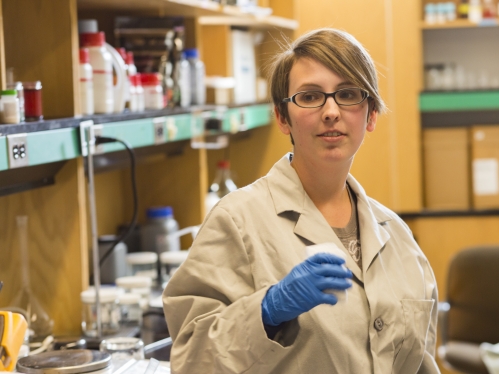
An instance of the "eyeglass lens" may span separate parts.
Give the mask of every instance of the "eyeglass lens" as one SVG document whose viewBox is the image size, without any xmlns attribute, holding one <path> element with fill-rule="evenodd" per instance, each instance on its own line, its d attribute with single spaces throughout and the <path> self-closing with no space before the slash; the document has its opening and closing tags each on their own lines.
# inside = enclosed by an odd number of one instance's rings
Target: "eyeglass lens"
<svg viewBox="0 0 499 374">
<path fill-rule="evenodd" d="M 347 88 L 335 92 L 334 95 L 335 102 L 339 105 L 353 105 L 357 104 L 361 102 L 365 99 L 366 95 L 364 91 L 359 88 Z M 316 107 L 321 106 L 325 103 L 326 99 L 326 94 L 322 92 L 318 91 L 304 91 L 306 92 L 301 92 L 295 95 L 294 99 L 296 104 L 302 107 Z"/>
</svg>

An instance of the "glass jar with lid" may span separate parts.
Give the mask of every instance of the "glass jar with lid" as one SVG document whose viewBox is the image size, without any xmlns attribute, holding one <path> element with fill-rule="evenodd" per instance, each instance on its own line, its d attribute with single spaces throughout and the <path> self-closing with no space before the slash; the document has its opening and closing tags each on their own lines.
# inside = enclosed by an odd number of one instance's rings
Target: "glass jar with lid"
<svg viewBox="0 0 499 374">
<path fill-rule="evenodd" d="M 121 277 L 116 279 L 116 285 L 121 288 L 124 289 L 125 293 L 131 293 L 140 295 L 140 299 L 139 303 L 142 309 L 143 310 L 147 309 L 151 293 L 152 280 L 148 277 L 138 276 L 129 276 L 125 277 Z"/>
<path fill-rule="evenodd" d="M 115 333 L 119 331 L 119 323 L 120 313 L 118 303 L 119 290 L 115 287 L 103 288 L 99 290 L 99 298 L 101 310 L 101 330 L 103 335 L 107 335 Z M 82 320 L 81 325 L 84 336 L 97 337 L 98 333 L 98 329 L 96 295 L 95 289 L 91 288 L 80 293 L 82 304 Z"/>
<path fill-rule="evenodd" d="M 133 293 L 124 293 L 119 295 L 118 302 L 119 307 L 120 311 L 120 318 L 119 322 L 121 327 L 140 327 L 142 323 L 142 309 L 140 305 L 141 295 L 137 293 Z"/>
</svg>

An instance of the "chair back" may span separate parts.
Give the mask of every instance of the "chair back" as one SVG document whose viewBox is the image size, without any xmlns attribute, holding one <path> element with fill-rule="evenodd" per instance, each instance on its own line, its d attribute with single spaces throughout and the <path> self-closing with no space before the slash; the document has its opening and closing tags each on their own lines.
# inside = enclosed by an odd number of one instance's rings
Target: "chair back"
<svg viewBox="0 0 499 374">
<path fill-rule="evenodd" d="M 472 342 L 479 344 L 483 342 L 499 343 L 499 246 L 480 246 L 466 249 L 455 255 L 450 264 L 447 287 L 447 300 L 451 306 L 447 319 L 447 330 L 445 335 L 448 340 L 454 340 Z"/>
</svg>

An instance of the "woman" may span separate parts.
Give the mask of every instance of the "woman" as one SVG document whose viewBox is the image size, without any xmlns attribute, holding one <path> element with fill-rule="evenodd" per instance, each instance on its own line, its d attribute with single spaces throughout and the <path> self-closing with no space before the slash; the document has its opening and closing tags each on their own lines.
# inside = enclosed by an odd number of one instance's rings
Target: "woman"
<svg viewBox="0 0 499 374">
<path fill-rule="evenodd" d="M 377 117 L 385 108 L 379 93 L 373 61 L 364 48 L 350 34 L 332 29 L 320 29 L 304 35 L 275 59 L 271 74 L 271 94 L 280 131 L 291 136 L 294 151 L 276 163 L 266 177 L 227 196 L 211 211 L 192 246 L 189 257 L 169 283 L 164 294 L 165 315 L 173 340 L 171 363 L 172 373 L 439 373 L 434 359 L 435 345 L 437 287 L 430 265 L 405 224 L 396 214 L 369 197 L 349 171 L 366 132 L 374 131 Z M 346 255 L 346 262 L 333 254 L 321 253 L 306 259 L 306 246 L 330 242 L 337 244 Z M 348 290 L 348 299 L 341 303 L 325 289 Z"/>
</svg>

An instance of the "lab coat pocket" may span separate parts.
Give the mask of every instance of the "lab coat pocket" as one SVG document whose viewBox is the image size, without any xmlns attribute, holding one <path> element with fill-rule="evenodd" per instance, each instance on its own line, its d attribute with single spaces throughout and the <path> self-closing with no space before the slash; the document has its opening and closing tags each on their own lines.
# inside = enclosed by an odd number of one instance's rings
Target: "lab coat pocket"
<svg viewBox="0 0 499 374">
<path fill-rule="evenodd" d="M 404 324 L 405 330 L 404 339 L 401 348 L 395 358 L 393 368 L 393 373 L 398 374 L 406 374 L 417 373 L 423 359 L 425 349 L 426 339 L 430 324 L 431 314 L 434 304 L 434 300 L 420 300 L 400 299 L 404 318 Z"/>
</svg>

